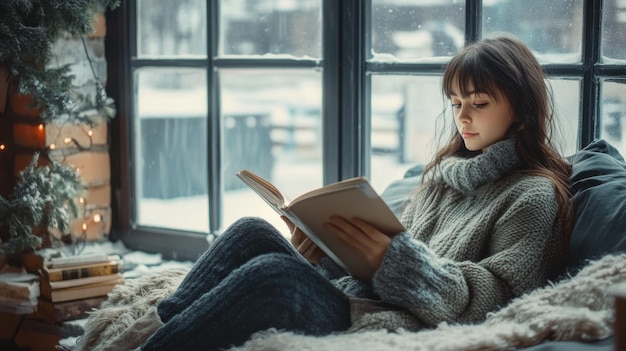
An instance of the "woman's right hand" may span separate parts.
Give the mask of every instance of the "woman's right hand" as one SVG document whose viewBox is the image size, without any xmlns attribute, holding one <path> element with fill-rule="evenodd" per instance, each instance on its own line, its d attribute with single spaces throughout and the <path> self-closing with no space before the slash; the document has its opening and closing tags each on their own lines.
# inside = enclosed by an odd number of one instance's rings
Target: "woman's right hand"
<svg viewBox="0 0 626 351">
<path fill-rule="evenodd" d="M 301 255 L 314 264 L 319 265 L 322 257 L 326 256 L 324 252 L 307 236 L 285 216 L 281 216 L 281 218 L 287 225 L 291 234 L 290 241 L 291 243 Z"/>
</svg>

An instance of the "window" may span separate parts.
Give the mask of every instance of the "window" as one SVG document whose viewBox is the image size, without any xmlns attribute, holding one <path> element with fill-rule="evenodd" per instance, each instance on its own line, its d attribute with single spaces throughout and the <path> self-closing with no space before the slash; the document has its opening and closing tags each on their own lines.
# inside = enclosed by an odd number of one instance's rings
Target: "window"
<svg viewBox="0 0 626 351">
<path fill-rule="evenodd" d="M 233 175 L 236 170 L 246 167 L 268 178 L 289 196 L 335 181 L 359 175 L 367 175 L 379 191 L 413 165 L 427 162 L 435 149 L 434 133 L 446 120 L 440 82 L 445 63 L 468 42 L 504 33 L 513 33 L 529 45 L 543 64 L 554 93 L 560 129 L 556 139 L 565 156 L 601 136 L 626 153 L 626 6 L 624 1 L 545 0 L 466 0 L 249 0 L 205 1 L 128 0 L 110 14 L 107 44 L 109 90 L 119 106 L 119 116 L 112 124 L 114 168 L 118 223 L 114 227 L 132 246 L 183 258 L 202 250 L 209 238 L 243 215 L 263 216 L 281 228 L 285 227 L 276 214 Z"/>
</svg>

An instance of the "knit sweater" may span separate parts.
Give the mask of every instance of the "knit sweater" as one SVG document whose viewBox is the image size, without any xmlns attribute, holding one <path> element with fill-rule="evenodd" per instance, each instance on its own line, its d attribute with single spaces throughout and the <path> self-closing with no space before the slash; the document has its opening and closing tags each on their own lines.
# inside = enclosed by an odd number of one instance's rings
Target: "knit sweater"
<svg viewBox="0 0 626 351">
<path fill-rule="evenodd" d="M 557 218 L 557 203 L 554 185 L 546 178 L 515 171 L 519 168 L 514 139 L 509 139 L 494 144 L 483 153 L 472 158 L 448 157 L 442 161 L 440 174 L 418 191 L 408 203 L 400 219 L 407 231 L 394 236 L 381 264 L 369 285 L 349 276 L 333 277 L 335 285 L 352 297 L 353 330 L 376 328 L 416 330 L 435 326 L 442 322 L 459 323 L 472 323 L 484 320 L 488 313 L 502 307 L 513 298 L 542 285 L 562 266 L 564 258 Z M 323 261 L 327 274 L 331 274 L 328 261 Z"/>
</svg>

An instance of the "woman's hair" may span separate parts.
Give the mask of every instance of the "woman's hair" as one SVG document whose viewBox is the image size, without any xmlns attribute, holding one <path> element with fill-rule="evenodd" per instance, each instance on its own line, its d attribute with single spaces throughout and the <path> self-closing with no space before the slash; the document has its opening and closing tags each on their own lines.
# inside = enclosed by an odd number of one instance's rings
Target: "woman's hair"
<svg viewBox="0 0 626 351">
<path fill-rule="evenodd" d="M 569 180 L 571 165 L 562 158 L 551 141 L 553 129 L 553 107 L 552 94 L 545 82 L 542 67 L 527 46 L 517 39 L 508 37 L 498 37 L 484 40 L 468 45 L 450 61 L 445 70 L 443 78 L 443 94 L 449 98 L 452 93 L 452 88 L 457 82 L 462 96 L 470 96 L 470 90 L 491 96 L 495 101 L 506 97 L 514 112 L 514 120 L 504 138 L 515 137 L 517 151 L 523 171 L 548 178 L 555 185 L 559 210 L 559 217 L 563 242 L 567 243 L 571 232 L 573 211 L 570 202 Z M 426 166 L 423 176 L 432 178 L 443 158 L 450 155 L 465 157 L 473 157 L 481 152 L 467 150 L 460 134 L 453 128 L 451 137 L 445 146 L 436 153 L 433 160 Z"/>
</svg>

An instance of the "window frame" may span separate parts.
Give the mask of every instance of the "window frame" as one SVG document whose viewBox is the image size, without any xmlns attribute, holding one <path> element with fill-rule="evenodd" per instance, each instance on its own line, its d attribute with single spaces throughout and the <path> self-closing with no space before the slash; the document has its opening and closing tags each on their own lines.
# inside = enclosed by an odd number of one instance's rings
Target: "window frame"
<svg viewBox="0 0 626 351">
<path fill-rule="evenodd" d="M 114 219 L 110 236 L 113 241 L 120 239 L 130 248 L 162 253 L 165 258 L 193 260 L 206 249 L 211 238 L 219 232 L 222 214 L 220 181 L 221 146 L 217 68 L 322 68 L 323 104 L 323 179 L 325 184 L 360 175 L 370 175 L 370 122 L 371 78 L 373 74 L 426 75 L 442 75 L 445 64 L 433 63 L 393 63 L 371 62 L 367 53 L 371 52 L 369 38 L 372 0 L 322 0 L 322 60 L 244 59 L 218 57 L 219 23 L 219 1 L 207 1 L 207 57 L 197 59 L 136 59 L 136 0 L 122 1 L 120 8 L 107 12 L 108 33 L 105 40 L 108 71 L 107 92 L 116 101 L 118 115 L 110 124 L 111 178 Z M 207 69 L 209 112 L 207 127 L 208 151 L 209 238 L 204 234 L 133 225 L 134 211 L 132 164 L 133 70 L 141 67 L 199 67 Z M 578 148 L 584 147 L 600 135 L 599 119 L 602 79 L 625 76 L 626 65 L 602 63 L 600 55 L 602 8 L 602 0 L 583 0 L 582 58 L 580 63 L 543 65 L 547 77 L 580 79 L 581 99 L 579 110 Z M 482 0 L 466 0 L 466 16 L 465 40 L 466 44 L 480 39 L 482 28 Z"/>
</svg>

